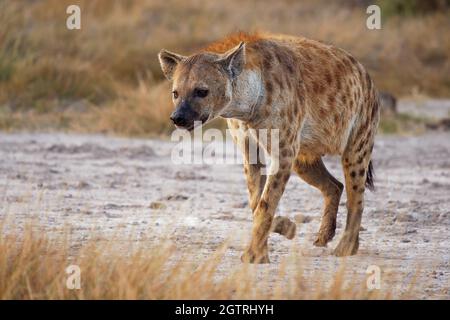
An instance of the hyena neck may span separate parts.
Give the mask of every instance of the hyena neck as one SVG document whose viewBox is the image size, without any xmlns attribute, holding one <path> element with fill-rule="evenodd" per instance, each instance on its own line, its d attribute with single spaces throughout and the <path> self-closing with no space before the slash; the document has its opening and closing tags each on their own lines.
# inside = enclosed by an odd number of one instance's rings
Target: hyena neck
<svg viewBox="0 0 450 320">
<path fill-rule="evenodd" d="M 222 117 L 227 118 L 231 118 L 248 122 L 252 121 L 258 117 L 258 113 L 264 97 L 264 88 L 260 72 L 256 70 L 249 69 L 245 69 L 234 81 L 231 87 L 232 93 L 232 100 L 228 106 L 224 110 L 221 114 Z"/>
</svg>

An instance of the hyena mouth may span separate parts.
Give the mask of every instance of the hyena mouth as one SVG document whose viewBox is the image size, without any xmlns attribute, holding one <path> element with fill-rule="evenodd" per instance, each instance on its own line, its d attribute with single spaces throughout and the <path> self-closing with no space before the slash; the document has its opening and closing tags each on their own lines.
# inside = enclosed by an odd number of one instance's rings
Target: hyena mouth
<svg viewBox="0 0 450 320">
<path fill-rule="evenodd" d="M 209 117 L 209 115 L 202 115 L 200 118 L 202 124 L 203 124 L 208 121 Z"/>
<path fill-rule="evenodd" d="M 177 128 L 182 129 L 189 130 L 187 131 L 192 131 L 194 128 L 204 124 L 205 123 L 209 120 L 210 116 L 208 115 L 203 115 L 198 119 L 200 120 L 197 120 L 192 123 L 185 126 L 178 126 L 176 125 Z M 201 124 L 198 123 L 201 122 Z"/>
</svg>

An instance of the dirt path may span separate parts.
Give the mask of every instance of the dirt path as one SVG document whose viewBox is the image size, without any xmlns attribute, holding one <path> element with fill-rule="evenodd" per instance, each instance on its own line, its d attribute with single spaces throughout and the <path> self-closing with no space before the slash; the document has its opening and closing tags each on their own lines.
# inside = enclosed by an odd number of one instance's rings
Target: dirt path
<svg viewBox="0 0 450 320">
<path fill-rule="evenodd" d="M 131 240 L 144 245 L 157 243 L 164 238 L 172 241 L 193 260 L 207 258 L 226 240 L 230 245 L 219 269 L 225 274 L 230 266 L 236 266 L 251 229 L 251 212 L 247 205 L 246 187 L 241 165 L 173 165 L 170 159 L 173 143 L 155 140 L 124 139 L 87 135 L 43 134 L 0 134 L 0 218 L 6 216 L 18 226 L 23 226 L 29 217 L 35 216 L 50 230 L 67 225 L 73 229 L 72 246 L 80 246 L 94 232 L 106 239 L 113 237 L 119 242 Z M 382 272 L 382 289 L 398 295 L 405 291 L 408 284 L 417 276 L 414 297 L 450 299 L 450 135 L 443 133 L 416 137 L 379 137 L 375 147 L 376 193 L 368 193 L 358 254 L 345 260 L 347 277 L 364 277 L 368 265 L 378 265 Z M 305 276 L 319 273 L 325 286 L 343 260 L 330 255 L 336 245 L 345 222 L 345 194 L 340 205 L 337 235 L 328 248 L 315 248 L 312 243 L 319 225 L 322 200 L 319 192 L 293 175 L 279 207 L 280 212 L 298 221 L 297 235 L 292 242 L 278 235 L 270 236 L 271 264 L 258 267 L 260 271 L 276 274 L 281 261 L 293 251 L 299 253 Z M 343 180 L 338 159 L 326 159 L 326 164 L 339 180 Z M 287 272 L 295 272 L 296 264 L 287 263 Z"/>
</svg>

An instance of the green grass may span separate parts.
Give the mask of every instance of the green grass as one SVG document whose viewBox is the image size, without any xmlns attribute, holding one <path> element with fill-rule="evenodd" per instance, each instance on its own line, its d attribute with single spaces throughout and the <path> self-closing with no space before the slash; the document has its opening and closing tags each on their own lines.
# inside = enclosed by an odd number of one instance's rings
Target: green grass
<svg viewBox="0 0 450 320">
<path fill-rule="evenodd" d="M 400 113 L 396 115 L 388 117 L 382 117 L 379 126 L 379 132 L 385 134 L 405 134 L 418 133 L 423 132 L 425 128 L 425 124 L 431 120 L 424 117 L 420 117 L 404 113 Z"/>
</svg>

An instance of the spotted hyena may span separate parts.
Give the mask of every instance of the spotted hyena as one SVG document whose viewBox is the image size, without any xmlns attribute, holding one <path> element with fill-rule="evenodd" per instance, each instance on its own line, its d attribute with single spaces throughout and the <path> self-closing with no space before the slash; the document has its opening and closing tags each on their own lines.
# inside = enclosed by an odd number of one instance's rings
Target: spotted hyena
<svg viewBox="0 0 450 320">
<path fill-rule="evenodd" d="M 251 241 L 241 259 L 245 262 L 268 263 L 268 236 L 271 231 L 279 232 L 291 239 L 295 233 L 295 225 L 286 218 L 278 217 L 274 219 L 276 208 L 293 169 L 306 182 L 320 190 L 324 197 L 325 202 L 321 224 L 314 245 L 325 246 L 335 235 L 337 210 L 344 186 L 328 172 L 322 161 L 324 155 L 340 155 L 344 171 L 348 213 L 345 231 L 334 252 L 338 256 L 355 255 L 359 246 L 359 232 L 364 203 L 365 188 L 373 188 L 371 156 L 379 119 L 379 109 L 378 94 L 368 73 L 354 57 L 342 49 L 306 38 L 281 35 L 239 33 L 212 44 L 190 56 L 184 56 L 163 50 L 158 55 L 164 75 L 173 83 L 173 102 L 176 107 L 170 118 L 177 127 L 192 130 L 196 120 L 205 123 L 217 117 L 226 118 L 235 142 L 241 146 L 244 156 L 244 168 L 254 220 Z M 256 142 L 279 168 L 273 175 L 260 174 L 265 161 L 249 161 L 249 147 L 250 142 Z M 269 139 L 260 139 L 256 133 L 258 129 L 279 129 L 279 144 L 275 155 Z"/>
</svg>

